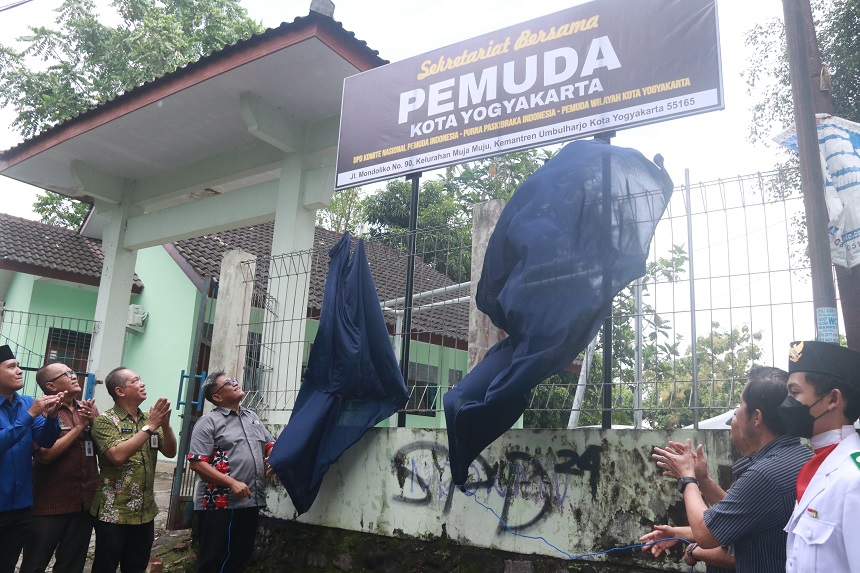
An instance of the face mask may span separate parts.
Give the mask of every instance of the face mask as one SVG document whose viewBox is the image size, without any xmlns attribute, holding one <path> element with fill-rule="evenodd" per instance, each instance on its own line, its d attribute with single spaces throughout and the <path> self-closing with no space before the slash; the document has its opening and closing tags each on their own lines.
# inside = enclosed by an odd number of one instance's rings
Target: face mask
<svg viewBox="0 0 860 573">
<path fill-rule="evenodd" d="M 787 396 L 783 402 L 777 410 L 787 435 L 803 438 L 811 438 L 813 435 L 814 422 L 828 412 L 826 411 L 816 418 L 810 414 L 811 406 L 803 404 L 791 396 Z M 823 396 L 813 404 L 813 406 L 822 400 Z"/>
</svg>

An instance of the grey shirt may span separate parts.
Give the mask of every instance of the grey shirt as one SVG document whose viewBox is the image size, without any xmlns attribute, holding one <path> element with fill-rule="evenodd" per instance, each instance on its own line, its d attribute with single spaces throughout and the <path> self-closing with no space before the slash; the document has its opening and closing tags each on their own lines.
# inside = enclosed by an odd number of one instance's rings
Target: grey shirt
<svg viewBox="0 0 860 573">
<path fill-rule="evenodd" d="M 195 491 L 194 510 L 215 509 L 230 509 L 265 506 L 265 457 L 275 440 L 253 411 L 242 408 L 238 412 L 222 407 L 217 407 L 197 421 L 193 427 L 187 460 L 208 463 L 218 470 L 248 485 L 252 495 L 248 498 L 239 498 L 233 495 L 229 488 L 220 487 L 198 478 Z"/>
</svg>

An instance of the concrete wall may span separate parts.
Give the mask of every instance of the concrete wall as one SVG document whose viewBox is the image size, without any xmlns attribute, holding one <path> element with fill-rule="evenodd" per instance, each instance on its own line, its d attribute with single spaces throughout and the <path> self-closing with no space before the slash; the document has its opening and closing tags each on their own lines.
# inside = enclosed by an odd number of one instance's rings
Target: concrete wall
<svg viewBox="0 0 860 573">
<path fill-rule="evenodd" d="M 683 516 L 683 504 L 673 481 L 660 476 L 650 456 L 653 447 L 698 436 L 707 453 L 712 476 L 730 476 L 731 448 L 726 430 L 703 431 L 609 430 L 511 430 L 490 446 L 474 464 L 470 476 L 472 497 L 450 487 L 446 432 L 437 430 L 373 429 L 328 471 L 318 498 L 309 512 L 298 518 L 298 522 L 385 535 L 422 538 L 447 537 L 464 544 L 524 554 L 562 555 L 541 541 L 514 537 L 482 503 L 495 511 L 514 530 L 524 535 L 541 536 L 574 556 L 632 544 L 656 522 L 661 523 Z M 295 511 L 283 487 L 274 484 L 269 488 L 267 513 L 274 518 L 295 520 Z M 645 566 L 656 565 L 640 551 L 626 551 L 620 559 Z"/>
</svg>

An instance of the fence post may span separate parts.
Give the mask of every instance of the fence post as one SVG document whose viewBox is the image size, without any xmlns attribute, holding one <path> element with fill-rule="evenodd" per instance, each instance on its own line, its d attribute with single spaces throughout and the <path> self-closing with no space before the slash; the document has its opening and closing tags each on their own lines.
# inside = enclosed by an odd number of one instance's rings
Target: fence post
<svg viewBox="0 0 860 573">
<path fill-rule="evenodd" d="M 504 200 L 494 199 L 473 206 L 473 212 L 471 272 L 470 300 L 468 334 L 468 355 L 467 372 L 482 360 L 488 349 L 502 339 L 505 335 L 504 331 L 494 326 L 490 318 L 476 307 L 477 287 L 481 276 L 487 245 L 506 203 Z"/>
<path fill-rule="evenodd" d="M 407 179 L 411 180 L 411 197 L 409 219 L 407 273 L 406 280 L 402 338 L 403 344 L 401 349 L 400 366 L 404 381 L 408 387 L 409 361 L 411 334 L 412 302 L 416 246 L 417 218 L 418 214 L 419 184 L 421 176 L 421 172 L 408 175 Z M 398 414 L 398 427 L 406 427 L 406 412 L 401 410 Z"/>
<path fill-rule="evenodd" d="M 690 187 L 690 176 L 689 169 L 685 169 L 685 190 L 688 245 L 689 280 L 691 325 L 692 376 L 692 385 L 691 398 L 693 414 L 693 427 L 698 431 L 699 419 L 698 367 L 697 352 L 696 304 L 695 295 L 695 279 L 693 249 L 692 218 L 692 211 Z"/>
<path fill-rule="evenodd" d="M 244 280 L 241 263 L 254 258 L 252 254 L 238 249 L 227 252 L 223 255 L 219 277 L 219 289 L 213 325 L 212 342 L 209 364 L 211 370 L 223 370 L 243 384 L 245 359 L 244 352 L 247 344 L 248 328 L 248 315 L 250 311 L 253 282 Z M 189 371 L 193 372 L 196 368 L 196 364 L 192 364 Z M 206 299 L 208 293 L 202 293 L 202 298 Z"/>
</svg>

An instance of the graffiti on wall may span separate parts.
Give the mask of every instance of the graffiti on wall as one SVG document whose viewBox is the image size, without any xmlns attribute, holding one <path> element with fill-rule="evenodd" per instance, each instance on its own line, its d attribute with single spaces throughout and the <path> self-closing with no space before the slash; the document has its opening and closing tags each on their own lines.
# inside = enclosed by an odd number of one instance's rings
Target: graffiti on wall
<svg viewBox="0 0 860 573">
<path fill-rule="evenodd" d="M 591 444 L 581 454 L 571 449 L 550 450 L 544 455 L 538 450 L 534 453 L 513 449 L 505 451 L 503 458 L 491 461 L 480 455 L 470 467 L 469 481 L 464 488 L 468 492 L 504 499 L 500 517 L 514 531 L 523 530 L 535 525 L 551 513 L 562 509 L 572 488 L 589 487 L 593 498 L 597 496 L 602 448 Z M 447 447 L 431 441 L 416 441 L 402 447 L 393 456 L 391 466 L 400 490 L 393 498 L 397 503 L 425 506 L 440 505 L 444 515 L 450 511 L 456 489 L 451 483 Z M 511 523 L 512 507 L 516 502 L 520 507 L 515 522 Z M 523 501 L 532 506 L 527 512 L 522 510 Z M 498 532 L 505 531 L 504 525 L 500 522 Z"/>
</svg>

